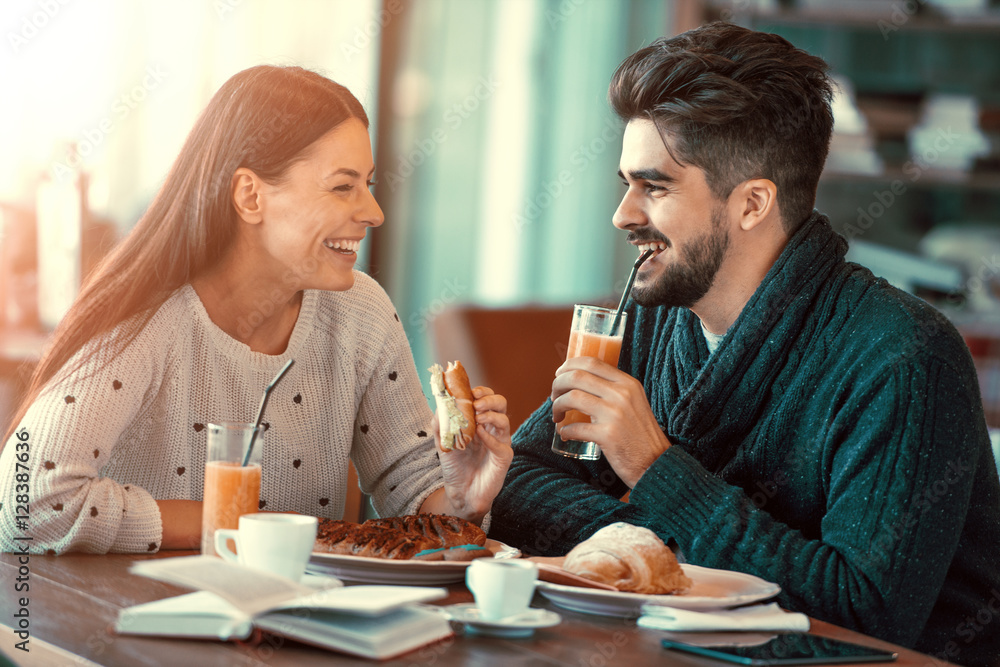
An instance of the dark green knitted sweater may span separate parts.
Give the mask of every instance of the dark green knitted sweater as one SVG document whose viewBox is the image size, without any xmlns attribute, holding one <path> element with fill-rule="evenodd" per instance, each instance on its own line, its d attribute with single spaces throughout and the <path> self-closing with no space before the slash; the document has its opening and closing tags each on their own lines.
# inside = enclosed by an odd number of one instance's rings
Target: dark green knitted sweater
<svg viewBox="0 0 1000 667">
<path fill-rule="evenodd" d="M 1000 659 L 1000 482 L 990 447 L 975 373 L 968 350 L 952 325 L 933 308 L 845 260 L 846 242 L 816 213 L 795 234 L 714 354 L 709 354 L 697 317 L 690 310 L 632 307 L 620 368 L 642 381 L 653 412 L 674 446 L 657 459 L 632 490 L 629 505 L 617 500 L 628 490 L 603 459 L 588 464 L 551 454 L 551 403 L 547 401 L 514 435 L 515 456 L 503 490 L 494 503 L 490 536 L 537 554 L 560 555 L 604 525 L 621 520 L 653 528 L 664 540 L 673 540 L 689 563 L 750 573 L 780 584 L 782 606 L 962 664 L 991 664 Z"/>
</svg>

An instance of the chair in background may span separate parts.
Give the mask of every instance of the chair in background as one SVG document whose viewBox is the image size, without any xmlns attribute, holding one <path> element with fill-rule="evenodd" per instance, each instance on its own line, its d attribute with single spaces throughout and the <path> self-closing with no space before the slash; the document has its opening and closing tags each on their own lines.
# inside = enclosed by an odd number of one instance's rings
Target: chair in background
<svg viewBox="0 0 1000 667">
<path fill-rule="evenodd" d="M 565 359 L 572 316 L 572 306 L 528 306 L 508 308 L 486 308 L 466 305 L 447 308 L 431 321 L 431 336 L 435 357 L 441 363 L 458 360 L 466 367 L 473 385 L 486 385 L 507 398 L 509 417 L 512 429 L 516 429 L 550 394 L 555 371 Z"/>
</svg>

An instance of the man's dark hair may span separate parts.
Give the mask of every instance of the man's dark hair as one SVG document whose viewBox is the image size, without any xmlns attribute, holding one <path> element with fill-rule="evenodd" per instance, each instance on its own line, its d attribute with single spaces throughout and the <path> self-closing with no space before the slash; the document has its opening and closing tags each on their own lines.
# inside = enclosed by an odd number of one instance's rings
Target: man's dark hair
<svg viewBox="0 0 1000 667">
<path fill-rule="evenodd" d="M 785 229 L 791 233 L 809 216 L 814 205 L 817 185 L 829 148 L 833 122 L 831 107 L 832 87 L 826 62 L 797 48 L 781 37 L 717 21 L 668 39 L 663 37 L 628 57 L 616 71 L 609 86 L 609 100 L 616 114 L 625 121 L 644 117 L 654 121 L 662 137 L 674 140 L 671 154 L 679 163 L 697 166 L 705 171 L 708 185 L 715 197 L 726 198 L 737 184 L 753 178 L 768 178 L 777 185 L 777 199 Z"/>
</svg>

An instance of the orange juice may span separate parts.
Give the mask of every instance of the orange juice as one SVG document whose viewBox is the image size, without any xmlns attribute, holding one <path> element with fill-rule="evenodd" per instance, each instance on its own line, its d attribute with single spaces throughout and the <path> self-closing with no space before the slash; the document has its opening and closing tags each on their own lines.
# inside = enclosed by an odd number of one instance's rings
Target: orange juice
<svg viewBox="0 0 1000 667">
<path fill-rule="evenodd" d="M 216 555 L 214 547 L 214 535 L 216 529 L 237 529 L 239 517 L 243 515 L 258 512 L 261 477 L 261 468 L 259 464 L 244 466 L 234 462 L 220 461 L 209 461 L 205 467 L 205 477 L 203 501 L 202 534 L 201 550 L 203 554 Z"/>
<path fill-rule="evenodd" d="M 617 366 L 622 345 L 622 336 L 604 335 L 574 330 L 571 331 L 567 354 L 567 359 L 584 356 L 589 357 L 595 357 L 613 366 Z M 590 417 L 582 412 L 570 409 L 566 414 L 564 418 L 557 426 L 557 432 L 565 425 L 576 423 L 590 423 Z"/>
</svg>

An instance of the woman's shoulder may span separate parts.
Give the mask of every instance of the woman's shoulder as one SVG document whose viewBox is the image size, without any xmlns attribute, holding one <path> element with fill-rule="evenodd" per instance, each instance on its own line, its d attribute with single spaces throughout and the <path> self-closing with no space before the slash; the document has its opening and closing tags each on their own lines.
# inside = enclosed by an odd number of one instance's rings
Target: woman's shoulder
<svg viewBox="0 0 1000 667">
<path fill-rule="evenodd" d="M 136 340 L 142 340 L 153 342 L 175 341 L 184 329 L 190 329 L 194 320 L 192 316 L 192 298 L 197 299 L 196 293 L 188 283 L 176 290 L 161 304 L 153 312 L 148 314 L 148 319 L 136 336 Z M 126 332 L 141 322 L 142 314 L 119 326 L 115 331 L 115 335 Z"/>
</svg>

